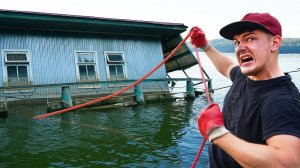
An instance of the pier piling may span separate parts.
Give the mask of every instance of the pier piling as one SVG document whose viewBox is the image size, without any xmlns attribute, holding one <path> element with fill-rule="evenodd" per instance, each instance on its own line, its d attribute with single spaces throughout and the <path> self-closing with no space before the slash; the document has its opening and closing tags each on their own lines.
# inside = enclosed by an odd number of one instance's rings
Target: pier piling
<svg viewBox="0 0 300 168">
<path fill-rule="evenodd" d="M 195 90 L 193 86 L 193 84 L 191 80 L 188 80 L 186 86 L 186 94 L 187 92 L 186 97 L 189 98 L 193 98 L 191 99 L 195 98 Z"/>
<path fill-rule="evenodd" d="M 135 102 L 139 104 L 144 103 L 145 99 L 144 101 L 144 95 L 142 89 L 141 84 L 137 84 L 136 86 L 135 84 L 134 91 L 135 98 L 134 96 Z"/>
<path fill-rule="evenodd" d="M 64 108 L 71 107 L 73 106 L 71 94 L 69 86 L 63 86 L 62 89 L 61 97 L 62 107 Z"/>
</svg>

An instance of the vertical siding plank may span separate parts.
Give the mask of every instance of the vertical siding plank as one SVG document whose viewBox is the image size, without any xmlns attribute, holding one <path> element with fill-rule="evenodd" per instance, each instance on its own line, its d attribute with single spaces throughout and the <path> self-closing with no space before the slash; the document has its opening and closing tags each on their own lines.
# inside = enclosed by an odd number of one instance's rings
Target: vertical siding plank
<svg viewBox="0 0 300 168">
<path fill-rule="evenodd" d="M 74 52 L 79 50 L 88 51 L 96 51 L 99 74 L 98 73 L 98 78 L 103 81 L 107 80 L 104 55 L 104 51 L 119 51 L 124 52 L 124 57 L 126 61 L 126 66 L 128 75 L 128 79 L 138 79 L 147 73 L 159 63 L 163 60 L 163 56 L 161 44 L 160 40 L 153 40 L 120 38 L 95 37 L 79 35 L 59 35 L 54 33 L 48 34 L 41 34 L 22 32 L 17 33 L 9 32 L 0 32 L 0 46 L 1 50 L 18 50 L 16 49 L 27 50 L 30 52 L 31 58 L 30 66 L 32 70 L 33 85 L 48 84 L 71 83 L 76 82 L 76 68 Z M 163 66 L 148 78 L 150 79 L 161 78 L 166 78 L 166 71 L 164 66 Z M 0 86 L 3 86 L 3 76 L 1 72 L 0 77 Z M 153 88 L 157 87 L 157 84 L 153 83 L 149 88 L 153 87 Z M 2 67 L 3 53 L 1 53 L 2 56 L 0 62 Z M 168 85 L 160 85 L 166 87 Z"/>
</svg>

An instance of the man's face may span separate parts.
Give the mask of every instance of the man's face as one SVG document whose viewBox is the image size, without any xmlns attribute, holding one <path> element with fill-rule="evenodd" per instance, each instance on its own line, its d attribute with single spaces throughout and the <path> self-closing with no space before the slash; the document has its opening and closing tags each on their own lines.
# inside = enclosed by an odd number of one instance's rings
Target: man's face
<svg viewBox="0 0 300 168">
<path fill-rule="evenodd" d="M 245 32 L 241 34 L 237 35 L 234 36 L 235 51 L 239 65 L 240 65 L 242 73 L 246 75 L 252 77 L 250 76 L 255 77 L 252 79 L 259 79 L 265 76 L 263 75 L 267 73 L 272 69 L 269 69 L 269 65 L 272 64 L 270 60 L 271 56 L 272 48 L 272 36 L 269 34 L 259 30 L 255 30 L 253 31 Z"/>
</svg>

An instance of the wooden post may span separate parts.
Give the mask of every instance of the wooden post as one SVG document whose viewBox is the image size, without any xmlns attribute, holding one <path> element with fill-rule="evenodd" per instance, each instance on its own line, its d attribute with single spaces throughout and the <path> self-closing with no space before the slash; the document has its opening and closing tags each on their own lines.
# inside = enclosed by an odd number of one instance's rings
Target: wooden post
<svg viewBox="0 0 300 168">
<path fill-rule="evenodd" d="M 212 93 L 214 92 L 212 88 L 212 81 L 210 79 L 208 82 L 208 90 L 211 94 Z"/>
<path fill-rule="evenodd" d="M 72 107 L 73 105 L 72 101 L 71 94 L 69 86 L 63 86 L 62 89 L 61 97 L 61 101 L 63 104 L 62 103 L 62 108 Z"/>
<path fill-rule="evenodd" d="M 6 102 L 0 102 L 0 118 L 6 118 L 8 115 L 7 106 Z"/>
<path fill-rule="evenodd" d="M 134 96 L 135 102 L 139 104 L 144 103 L 144 97 L 141 85 L 140 84 L 136 84 L 138 85 L 135 85 L 134 90 L 135 98 Z"/>
<path fill-rule="evenodd" d="M 192 81 L 190 80 L 188 80 L 186 86 L 187 98 L 195 98 L 195 92 Z"/>
</svg>

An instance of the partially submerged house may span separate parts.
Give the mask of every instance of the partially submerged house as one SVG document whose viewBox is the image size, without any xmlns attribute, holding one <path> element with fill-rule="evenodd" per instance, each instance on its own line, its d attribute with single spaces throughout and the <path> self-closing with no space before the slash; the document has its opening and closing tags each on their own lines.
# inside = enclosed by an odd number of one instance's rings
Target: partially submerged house
<svg viewBox="0 0 300 168">
<path fill-rule="evenodd" d="M 0 46 L 1 52 L 0 69 L 3 71 L 0 74 L 0 86 L 1 102 L 28 103 L 48 103 L 61 97 L 62 88 L 68 88 L 68 94 L 70 94 L 75 104 L 80 104 L 82 99 L 91 99 L 112 93 L 140 78 L 163 60 L 182 40 L 180 34 L 186 31 L 187 27 L 183 24 L 142 21 L 81 16 L 4 10 L 0 10 Z M 184 70 L 198 63 L 187 46 L 183 45 L 175 56 L 144 81 L 141 84 L 144 94 L 151 93 L 162 95 L 169 93 L 167 73 L 177 70 Z M 134 88 L 127 92 L 127 97 L 134 96 Z"/>
</svg>

